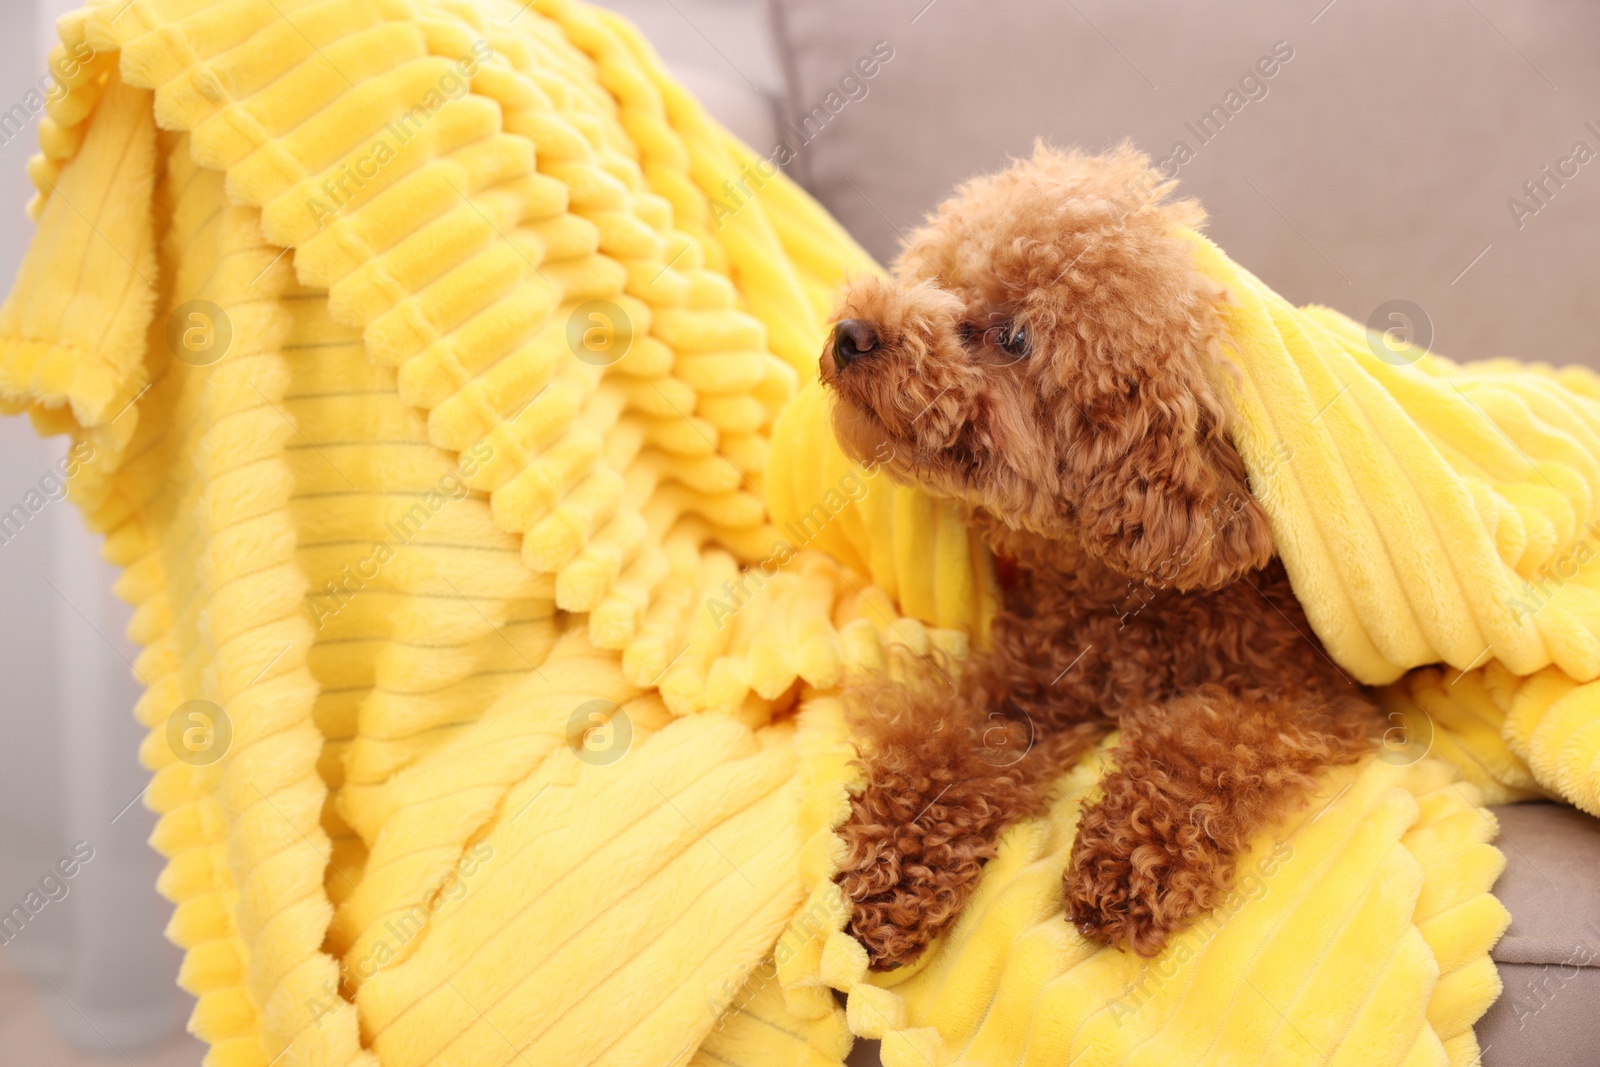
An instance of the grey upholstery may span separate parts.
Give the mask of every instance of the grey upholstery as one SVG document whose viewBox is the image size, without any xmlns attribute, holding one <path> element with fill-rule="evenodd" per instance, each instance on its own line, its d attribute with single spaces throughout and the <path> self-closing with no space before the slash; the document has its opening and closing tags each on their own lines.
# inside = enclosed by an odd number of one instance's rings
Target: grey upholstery
<svg viewBox="0 0 1600 1067">
<path fill-rule="evenodd" d="M 1496 843 L 1506 855 L 1507 866 L 1494 891 L 1512 914 L 1512 924 L 1493 952 L 1505 990 L 1476 1028 L 1487 1067 L 1537 1064 L 1546 1067 L 1592 1067 L 1600 1058 L 1600 1018 L 1595 1013 L 1600 1004 L 1600 821 L 1568 807 L 1551 804 L 1530 804 L 1496 808 L 1502 831 Z"/>
<path fill-rule="evenodd" d="M 1326 303 L 1362 321 L 1389 299 L 1411 299 L 1429 314 L 1438 351 L 1464 359 L 1508 355 L 1600 366 L 1593 294 L 1600 282 L 1600 160 L 1567 166 L 1571 178 L 1547 178 L 1579 141 L 1600 152 L 1600 64 L 1593 63 L 1593 42 L 1600 39 L 1600 6 L 1580 0 L 1416 0 L 1400 5 L 1354 0 L 1227 0 L 1221 3 L 994 0 L 771 0 L 772 20 L 786 79 L 779 132 L 793 141 L 849 70 L 881 40 L 894 54 L 859 98 L 846 101 L 799 151 L 793 172 L 880 258 L 893 257 L 900 236 L 960 180 L 1029 150 L 1035 136 L 1097 150 L 1128 136 L 1158 159 L 1184 140 L 1195 155 L 1179 172 L 1181 190 L 1200 199 L 1212 215 L 1210 232 L 1233 257 L 1297 303 Z M 1257 67 L 1279 41 L 1293 56 L 1266 79 Z M 1544 181 L 1543 204 L 1528 197 L 1523 183 Z M 1536 210 L 1514 214 L 1507 202 L 1515 197 Z"/>
</svg>

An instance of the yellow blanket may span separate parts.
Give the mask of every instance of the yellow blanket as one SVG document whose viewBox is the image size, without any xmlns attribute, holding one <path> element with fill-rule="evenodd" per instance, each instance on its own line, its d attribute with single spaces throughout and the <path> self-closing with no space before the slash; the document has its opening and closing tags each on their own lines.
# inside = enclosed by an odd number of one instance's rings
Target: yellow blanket
<svg viewBox="0 0 1600 1067">
<path fill-rule="evenodd" d="M 571 0 L 111 0 L 65 17 L 34 176 L 39 232 L 0 316 L 0 402 L 80 444 L 72 487 L 134 606 L 152 805 L 194 1019 L 214 1064 L 841 1064 L 853 1035 L 883 1036 L 888 1064 L 1311 1061 L 1469 1064 L 1473 1024 L 1499 989 L 1487 952 L 1507 918 L 1488 891 L 1502 863 L 1482 800 L 1553 792 L 1593 808 L 1595 734 L 1584 642 L 1588 578 L 1551 581 L 1523 634 L 1487 591 L 1558 566 L 1594 517 L 1589 379 L 1455 370 L 1432 358 L 1384 378 L 1333 315 L 1292 310 L 1202 242 L 1238 302 L 1244 452 L 1314 623 L 1345 666 L 1371 682 L 1403 677 L 1387 691 L 1399 738 L 1387 756 L 1330 777 L 1311 807 L 1258 843 L 1231 902 L 1152 962 L 1085 944 L 1060 917 L 1059 869 L 1101 752 L 1067 775 L 1051 817 L 1014 828 L 959 925 L 913 969 L 869 977 L 832 874 L 854 769 L 836 686 L 846 670 L 882 665 L 889 645 L 962 651 L 992 610 L 993 567 L 951 509 L 842 459 L 812 380 L 831 292 L 846 272 L 878 269 L 817 206 L 708 120 L 626 25 Z M 1293 478 L 1342 477 L 1338 518 L 1311 511 Z M 1391 545 L 1400 514 L 1454 526 L 1426 545 Z M 1456 392 L 1494 417 L 1494 434 L 1447 419 Z M 1393 483 L 1419 486 L 1411 511 L 1382 495 Z M 707 207 L 730 183 L 743 192 L 733 213 Z M 1409 422 L 1412 391 L 1445 414 Z M 1347 466 L 1296 473 L 1324 452 Z"/>
</svg>

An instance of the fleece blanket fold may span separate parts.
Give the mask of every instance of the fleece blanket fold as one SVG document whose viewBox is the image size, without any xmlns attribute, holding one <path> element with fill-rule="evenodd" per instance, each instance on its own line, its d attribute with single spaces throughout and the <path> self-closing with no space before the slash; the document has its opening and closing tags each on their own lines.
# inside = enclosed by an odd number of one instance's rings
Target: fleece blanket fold
<svg viewBox="0 0 1600 1067">
<path fill-rule="evenodd" d="M 1384 689 L 1399 740 L 1380 757 L 1330 777 L 1311 806 L 1257 842 L 1233 899 L 1152 962 L 1085 944 L 1060 915 L 1059 869 L 1105 750 L 1065 774 L 1050 816 L 1013 828 L 961 922 L 912 969 L 869 975 L 833 876 L 857 768 L 838 686 L 849 671 L 884 667 L 894 647 L 959 654 L 983 636 L 996 594 L 992 563 L 951 508 L 846 461 L 831 436 L 814 373 L 833 290 L 847 273 L 878 269 L 820 208 L 707 118 L 626 24 L 573 0 L 111 0 L 65 16 L 33 175 L 38 232 L 0 317 L 0 405 L 74 441 L 84 460 L 68 488 L 116 564 L 133 612 L 151 805 L 193 1019 L 212 1065 L 562 1064 L 838 1067 L 857 1036 L 880 1037 L 890 1066 L 1053 1062 L 1469 1064 L 1477 1053 L 1471 1027 L 1499 990 L 1487 953 L 1508 919 L 1489 891 L 1502 863 L 1484 801 L 1546 794 L 1596 804 L 1590 572 L 1568 579 L 1560 564 L 1594 518 L 1591 378 L 1562 372 L 1455 368 L 1431 356 L 1393 372 L 1363 359 L 1361 338 L 1330 313 L 1292 309 L 1197 238 L 1197 254 L 1234 295 L 1242 449 L 1314 624 L 1341 664 Z M 1495 596 L 1522 580 L 1538 588 L 1532 619 L 1510 620 Z M 1338 512 L 1322 513 L 1303 486 L 1339 475 Z M 1490 423 L 1463 427 L 1458 394 Z M 1400 554 L 1426 519 L 1442 532 Z"/>
</svg>

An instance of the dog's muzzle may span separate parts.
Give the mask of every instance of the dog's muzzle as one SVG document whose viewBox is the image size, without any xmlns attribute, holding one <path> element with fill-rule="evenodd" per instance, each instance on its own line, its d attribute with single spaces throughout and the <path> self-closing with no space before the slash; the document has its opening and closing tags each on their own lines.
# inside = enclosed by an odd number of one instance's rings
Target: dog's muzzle
<svg viewBox="0 0 1600 1067">
<path fill-rule="evenodd" d="M 870 323 L 857 319 L 845 319 L 837 323 L 832 331 L 831 346 L 835 364 L 841 371 L 852 363 L 878 352 L 881 346 L 881 339 L 875 327 Z"/>
</svg>

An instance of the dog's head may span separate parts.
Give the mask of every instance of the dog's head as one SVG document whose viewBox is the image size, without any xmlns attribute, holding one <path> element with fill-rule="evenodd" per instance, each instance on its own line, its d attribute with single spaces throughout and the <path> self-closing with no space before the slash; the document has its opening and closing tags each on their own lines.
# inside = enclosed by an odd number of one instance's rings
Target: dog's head
<svg viewBox="0 0 1600 1067">
<path fill-rule="evenodd" d="M 1083 552 L 1131 578 L 1178 589 L 1216 588 L 1267 562 L 1273 550 L 1265 514 L 1248 492 L 1243 463 L 1226 436 L 1227 404 L 1217 386 L 1224 293 L 1194 266 L 1192 246 L 1176 231 L 1204 220 L 1197 204 L 1167 200 L 1171 184 L 1154 177 L 1144 156 L 1125 146 L 1101 158 L 1040 148 L 1030 159 L 964 185 L 910 238 L 891 283 L 870 277 L 849 284 L 820 364 L 824 381 L 835 392 L 834 427 L 844 449 L 858 460 L 881 456 L 895 478 L 964 502 L 1025 535 L 1076 543 Z"/>
</svg>

